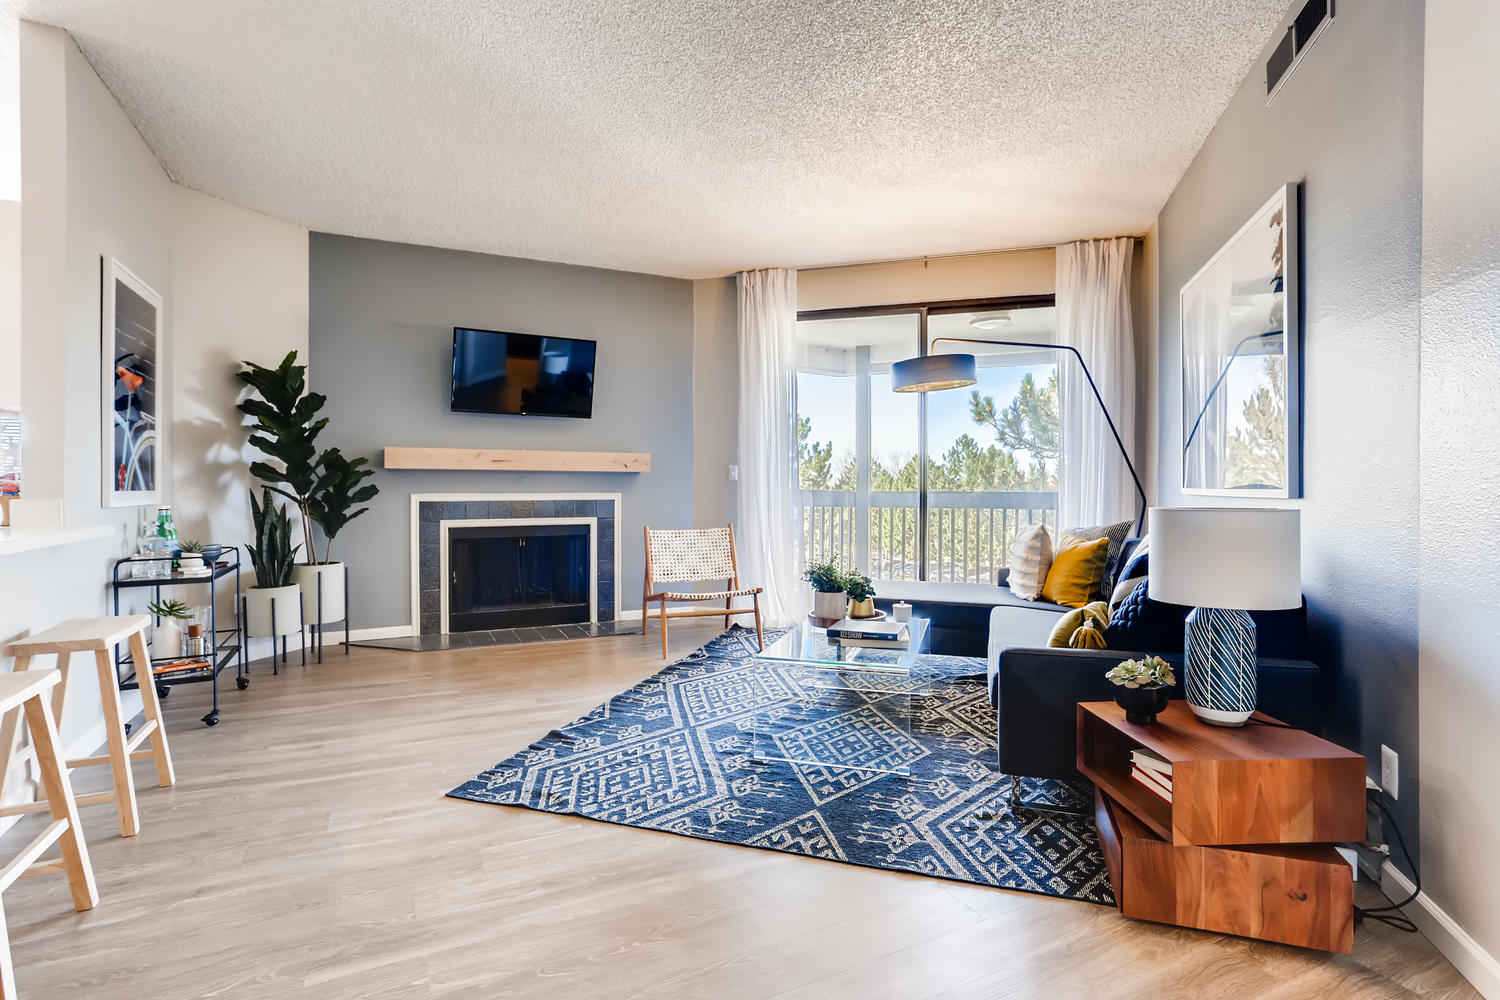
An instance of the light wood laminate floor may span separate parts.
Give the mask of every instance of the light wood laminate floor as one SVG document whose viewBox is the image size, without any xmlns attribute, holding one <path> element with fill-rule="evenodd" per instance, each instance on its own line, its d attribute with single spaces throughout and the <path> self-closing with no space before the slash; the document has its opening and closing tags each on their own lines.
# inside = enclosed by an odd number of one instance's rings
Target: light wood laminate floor
<svg viewBox="0 0 1500 1000">
<path fill-rule="evenodd" d="M 221 725 L 205 729 L 206 688 L 178 687 L 166 703 L 179 784 L 156 789 L 149 763 L 137 764 L 143 831 L 121 840 L 110 806 L 87 807 L 83 814 L 101 897 L 96 910 L 76 915 L 60 878 L 26 879 L 4 894 L 22 998 L 256 998 L 712 997 L 716 998 L 1265 997 L 1477 997 L 1424 939 L 1383 928 L 1360 929 L 1351 958 L 1126 921 L 1105 907 L 866 869 L 567 817 L 446 799 L 445 791 L 661 667 L 655 631 L 647 635 L 425 653 L 361 649 L 274 677 L 258 663 L 248 692 L 225 691 Z M 717 630 L 680 624 L 672 629 L 674 656 L 686 653 Z M 22 843 L 25 824 L 6 835 L 6 846 Z M 96 787 L 93 774 L 78 776 L 79 789 Z"/>
</svg>

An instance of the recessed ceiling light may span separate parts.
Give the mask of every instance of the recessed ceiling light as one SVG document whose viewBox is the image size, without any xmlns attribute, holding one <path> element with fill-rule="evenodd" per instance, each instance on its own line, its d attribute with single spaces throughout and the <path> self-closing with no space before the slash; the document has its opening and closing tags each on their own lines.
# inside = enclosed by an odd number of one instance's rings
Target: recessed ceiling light
<svg viewBox="0 0 1500 1000">
<path fill-rule="evenodd" d="M 1013 315 L 1009 312 L 992 312 L 977 315 L 970 320 L 970 326 L 975 329 L 984 330 L 994 330 L 1013 324 Z"/>
</svg>

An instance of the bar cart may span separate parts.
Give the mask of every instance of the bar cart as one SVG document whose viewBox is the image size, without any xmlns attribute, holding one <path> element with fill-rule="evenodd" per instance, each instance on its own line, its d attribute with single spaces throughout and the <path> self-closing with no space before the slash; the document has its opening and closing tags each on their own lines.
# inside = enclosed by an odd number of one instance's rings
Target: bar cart
<svg viewBox="0 0 1500 1000">
<path fill-rule="evenodd" d="M 122 590 L 150 588 L 153 602 L 160 603 L 162 588 L 207 585 L 209 614 L 207 666 L 199 670 L 177 671 L 151 677 L 160 698 L 166 698 L 171 687 L 181 684 L 209 682 L 212 686 L 212 708 L 201 720 L 210 728 L 220 722 L 218 675 L 232 663 L 236 666 L 235 683 L 242 691 L 250 685 L 241 614 L 241 562 L 237 546 L 223 546 L 208 572 L 201 575 L 188 575 L 172 572 L 172 556 L 133 555 L 116 560 L 112 572 L 113 614 L 119 615 Z M 217 597 L 221 582 L 231 576 L 233 580 L 235 597 L 232 627 L 221 628 Z M 116 646 L 116 672 L 121 691 L 137 689 L 139 682 L 137 665 Z M 180 655 L 158 657 L 152 654 L 152 666 L 183 659 Z M 157 616 L 153 623 L 161 624 Z"/>
</svg>

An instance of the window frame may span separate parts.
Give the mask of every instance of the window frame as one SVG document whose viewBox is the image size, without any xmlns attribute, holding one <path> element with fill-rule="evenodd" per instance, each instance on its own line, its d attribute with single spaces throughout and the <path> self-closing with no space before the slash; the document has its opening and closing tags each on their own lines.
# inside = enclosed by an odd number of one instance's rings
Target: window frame
<svg viewBox="0 0 1500 1000">
<path fill-rule="evenodd" d="M 917 316 L 917 356 L 927 356 L 929 352 L 928 318 L 934 315 L 1033 308 L 1056 308 L 1056 293 L 1035 294 L 947 300 L 935 300 L 852 307 L 798 310 L 796 322 L 913 314 Z M 927 583 L 929 550 L 928 527 L 928 422 L 927 393 L 921 391 L 918 395 L 918 506 L 916 522 L 917 532 L 917 582 Z M 869 474 L 867 449 L 857 444 L 858 476 L 867 479 Z M 862 405 L 868 407 L 868 378 L 856 382 L 856 400 L 862 395 L 866 398 Z M 856 552 L 867 546 L 868 522 L 856 534 Z"/>
</svg>

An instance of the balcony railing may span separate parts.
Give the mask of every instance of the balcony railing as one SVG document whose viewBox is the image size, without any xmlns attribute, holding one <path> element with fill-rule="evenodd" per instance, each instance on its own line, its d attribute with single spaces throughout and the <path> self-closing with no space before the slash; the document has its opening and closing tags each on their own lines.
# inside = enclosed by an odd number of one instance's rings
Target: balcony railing
<svg viewBox="0 0 1500 1000">
<path fill-rule="evenodd" d="M 1056 530 L 1056 491 L 998 491 L 976 492 L 942 491 L 928 493 L 926 581 L 994 582 L 998 569 L 1007 565 L 1010 546 L 1017 534 L 1027 526 L 1042 523 Z M 802 490 L 805 556 L 809 562 L 830 561 L 845 567 L 857 566 L 877 579 L 919 580 L 918 492 L 914 491 L 871 491 L 867 517 L 861 517 L 854 491 Z"/>
</svg>

